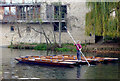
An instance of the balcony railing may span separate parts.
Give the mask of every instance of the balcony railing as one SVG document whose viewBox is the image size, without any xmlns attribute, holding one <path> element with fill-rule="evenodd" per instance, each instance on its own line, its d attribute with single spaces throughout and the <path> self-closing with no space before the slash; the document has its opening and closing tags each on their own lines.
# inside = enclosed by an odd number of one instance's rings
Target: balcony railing
<svg viewBox="0 0 120 81">
<path fill-rule="evenodd" d="M 45 14 L 46 13 L 40 13 L 40 16 L 38 13 L 36 16 L 32 14 L 27 14 L 29 15 L 24 14 L 20 14 L 20 16 L 14 15 L 4 15 L 2 22 L 30 22 L 35 23 L 40 21 L 41 23 L 41 21 L 44 22 L 59 22 L 60 19 L 62 22 L 65 22 L 65 18 L 60 18 L 62 19 L 58 18 L 53 18 L 55 17 L 51 18 L 47 18 Z"/>
</svg>

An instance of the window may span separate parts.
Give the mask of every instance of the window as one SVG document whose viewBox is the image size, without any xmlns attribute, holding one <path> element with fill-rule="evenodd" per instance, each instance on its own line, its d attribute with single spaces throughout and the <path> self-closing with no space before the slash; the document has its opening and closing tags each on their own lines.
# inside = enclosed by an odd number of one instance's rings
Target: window
<svg viewBox="0 0 120 81">
<path fill-rule="evenodd" d="M 62 6 L 61 7 L 61 17 L 64 19 L 67 13 L 67 7 L 68 6 L 64 5 Z"/>
<path fill-rule="evenodd" d="M 59 14 L 61 18 L 61 19 L 65 19 L 65 17 L 67 13 L 67 6 L 65 5 L 61 5 L 60 8 L 60 15 L 59 12 L 59 5 L 55 6 L 54 7 L 54 17 L 55 19 L 59 19 Z"/>
<path fill-rule="evenodd" d="M 52 18 L 56 19 L 57 21 L 59 18 L 59 5 L 47 5 L 46 8 L 46 13 L 47 19 Z M 67 13 L 67 6 L 65 5 L 60 5 L 60 12 L 61 16 L 60 14 L 61 18 L 61 19 L 65 19 L 65 17 Z"/>
<path fill-rule="evenodd" d="M 59 22 L 56 22 L 52 25 L 54 25 L 54 31 L 59 31 Z"/>
<path fill-rule="evenodd" d="M 54 19 L 59 19 L 59 6 L 54 6 Z"/>
<path fill-rule="evenodd" d="M 49 19 L 53 18 L 53 6 L 51 5 L 47 5 L 46 8 L 46 13 L 47 19 Z"/>
<path fill-rule="evenodd" d="M 29 32 L 27 33 L 31 32 L 31 28 L 29 26 L 26 28 L 26 32 Z"/>
<path fill-rule="evenodd" d="M 10 29 L 12 32 L 13 32 L 15 28 L 13 27 L 15 26 L 11 26 Z"/>
<path fill-rule="evenodd" d="M 66 32 L 67 31 L 65 27 L 67 27 L 65 22 L 62 22 L 62 29 L 61 27 L 62 32 Z"/>
<path fill-rule="evenodd" d="M 61 32 L 66 32 L 67 31 L 65 27 L 66 25 L 66 23 L 65 22 L 61 22 Z M 59 22 L 55 22 L 53 23 L 54 29 L 54 31 L 59 31 Z"/>
</svg>

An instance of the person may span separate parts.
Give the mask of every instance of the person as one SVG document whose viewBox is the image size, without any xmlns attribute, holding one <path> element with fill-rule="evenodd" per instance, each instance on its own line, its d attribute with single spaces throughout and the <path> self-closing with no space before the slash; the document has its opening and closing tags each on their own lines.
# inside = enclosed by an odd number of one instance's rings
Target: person
<svg viewBox="0 0 120 81">
<path fill-rule="evenodd" d="M 82 48 L 81 44 L 80 44 L 79 40 L 77 41 L 77 44 L 74 44 L 76 46 L 76 49 L 77 49 L 77 58 L 79 62 L 81 60 L 81 51 L 80 51 Z M 80 49 L 80 50 L 79 49 Z"/>
</svg>

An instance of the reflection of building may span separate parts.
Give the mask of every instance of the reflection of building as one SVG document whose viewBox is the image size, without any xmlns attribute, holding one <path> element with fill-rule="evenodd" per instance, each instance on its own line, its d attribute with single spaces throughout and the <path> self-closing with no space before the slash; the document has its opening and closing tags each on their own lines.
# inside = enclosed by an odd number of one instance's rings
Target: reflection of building
<svg viewBox="0 0 120 81">
<path fill-rule="evenodd" d="M 76 3 L 68 2 L 61 2 L 61 5 L 58 5 L 58 3 L 54 3 L 52 2 L 47 4 L 42 2 L 28 3 L 12 3 L 12 2 L 9 4 L 1 3 L 0 8 L 4 8 L 7 7 L 9 8 L 9 12 L 7 14 L 3 13 L 2 26 L 3 38 L 2 36 L 3 44 L 6 45 L 10 44 L 11 40 L 12 41 L 14 42 L 12 43 L 23 42 L 31 43 L 36 42 L 36 43 L 43 42 L 41 43 L 45 42 L 45 39 L 43 34 L 40 34 L 31 29 L 31 27 L 41 32 L 42 32 L 42 30 L 38 22 L 41 22 L 42 20 L 42 26 L 44 29 L 47 35 L 53 43 L 54 39 L 53 34 L 53 32 L 55 33 L 57 42 L 58 42 L 59 38 L 59 26 L 61 26 L 62 35 L 61 33 L 62 44 L 63 43 L 72 43 L 72 41 L 68 35 L 65 28 L 63 27 L 67 26 L 68 30 L 70 30 L 70 31 L 75 39 L 75 40 L 79 40 L 83 42 L 86 40 L 91 42 L 94 43 L 94 36 L 91 36 L 90 40 L 85 34 L 85 28 L 84 30 L 85 24 L 85 14 L 89 11 L 86 7 L 86 6 L 85 2 L 74 2 Z M 15 10 L 14 14 L 11 13 L 13 13 L 11 9 L 12 9 L 13 6 Z M 28 31 L 29 29 L 29 33 Z M 18 32 L 19 30 L 19 34 Z M 59 22 L 60 21 L 62 22 Z"/>
</svg>

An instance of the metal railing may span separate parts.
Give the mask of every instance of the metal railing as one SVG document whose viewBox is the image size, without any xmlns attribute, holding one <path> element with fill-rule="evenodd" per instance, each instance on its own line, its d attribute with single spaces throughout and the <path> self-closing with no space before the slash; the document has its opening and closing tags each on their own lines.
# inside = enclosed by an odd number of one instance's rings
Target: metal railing
<svg viewBox="0 0 120 81">
<path fill-rule="evenodd" d="M 47 18 L 45 14 L 46 13 L 41 13 L 39 14 L 35 15 L 37 16 L 33 16 L 33 14 L 24 15 L 26 14 L 19 14 L 22 15 L 18 17 L 17 15 L 4 15 L 3 20 L 0 21 L 5 22 L 37 22 L 41 20 L 43 22 L 59 22 L 59 20 L 63 21 L 64 23 L 65 19 L 66 18 L 60 18 L 62 19 L 56 18 L 52 17 L 54 18 Z"/>
</svg>

